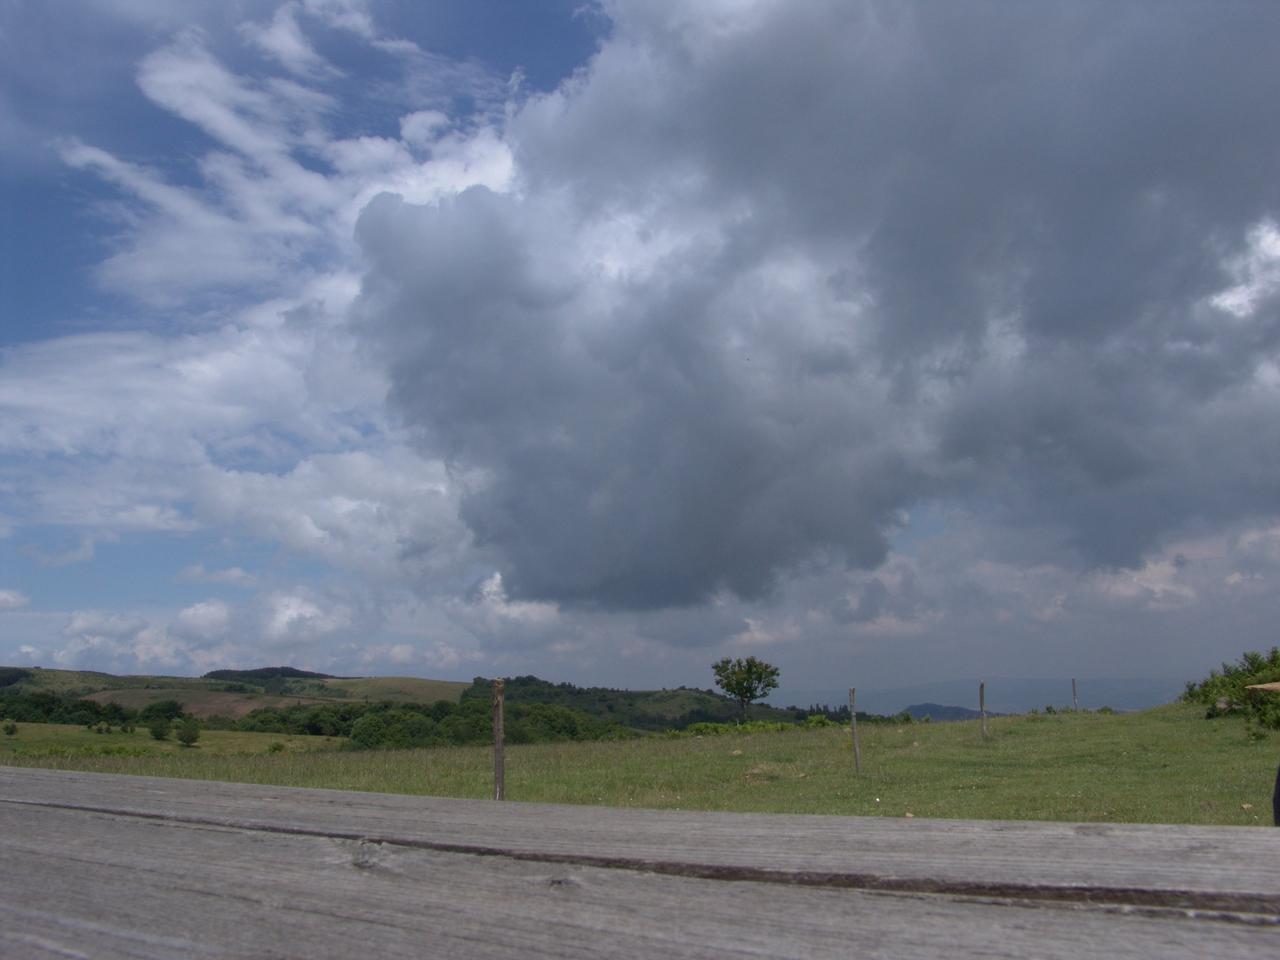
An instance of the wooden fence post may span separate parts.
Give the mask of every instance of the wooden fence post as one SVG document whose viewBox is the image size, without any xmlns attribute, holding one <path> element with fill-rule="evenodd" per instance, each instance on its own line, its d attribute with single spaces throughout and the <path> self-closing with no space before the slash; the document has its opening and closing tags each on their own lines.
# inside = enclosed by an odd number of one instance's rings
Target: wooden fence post
<svg viewBox="0 0 1280 960">
<path fill-rule="evenodd" d="M 1273 796 L 1273 820 L 1275 826 L 1280 827 L 1280 769 L 1278 769 Z"/>
<path fill-rule="evenodd" d="M 852 740 L 855 762 L 855 772 L 860 775 L 861 766 L 860 757 L 860 746 L 857 725 L 855 700 L 856 688 L 851 687 L 849 690 L 849 702 L 851 718 L 851 726 Z"/>
<path fill-rule="evenodd" d="M 1079 708 L 1078 703 L 1077 686 L 1076 679 L 1072 677 L 1072 688 L 1073 706 L 1073 710 L 1078 711 Z"/>
<path fill-rule="evenodd" d="M 987 716 L 985 706 L 985 682 L 980 681 L 979 690 L 979 699 L 981 719 L 981 733 L 983 738 L 986 739 L 988 735 L 987 726 Z"/>
<path fill-rule="evenodd" d="M 492 684 L 492 701 L 493 719 L 492 723 L 494 743 L 494 799 L 500 801 L 505 799 L 504 742 L 504 694 L 505 680 L 497 677 Z"/>
</svg>

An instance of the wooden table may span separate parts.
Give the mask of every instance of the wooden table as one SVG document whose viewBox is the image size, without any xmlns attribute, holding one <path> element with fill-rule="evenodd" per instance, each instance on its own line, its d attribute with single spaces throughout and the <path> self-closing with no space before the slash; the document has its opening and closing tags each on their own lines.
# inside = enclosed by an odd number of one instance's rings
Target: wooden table
<svg viewBox="0 0 1280 960">
<path fill-rule="evenodd" d="M 458 800 L 0 767 L 0 957 L 25 958 L 298 958 L 665 957 L 1212 957 L 1280 957 L 1280 829 L 693 813 Z"/>
</svg>

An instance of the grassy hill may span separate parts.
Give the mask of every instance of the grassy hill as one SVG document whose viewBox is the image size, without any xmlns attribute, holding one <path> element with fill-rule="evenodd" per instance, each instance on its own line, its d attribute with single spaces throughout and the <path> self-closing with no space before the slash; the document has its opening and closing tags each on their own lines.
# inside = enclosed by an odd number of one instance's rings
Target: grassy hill
<svg viewBox="0 0 1280 960">
<path fill-rule="evenodd" d="M 151 687 L 101 690 L 82 698 L 104 704 L 115 703 L 130 709 L 140 710 L 156 702 L 174 700 L 181 704 L 184 711 L 202 719 L 215 716 L 237 719 L 257 709 L 272 708 L 333 702 L 331 698 L 292 696 L 251 692 L 247 693 L 186 688 Z"/>
<path fill-rule="evenodd" d="M 683 687 L 668 690 L 646 691 L 593 687 L 580 687 L 567 683 L 552 683 L 533 676 L 507 678 L 505 685 L 505 700 L 515 703 L 539 703 L 564 706 L 600 719 L 638 730 L 654 731 L 683 728 L 698 722 L 732 722 L 738 718 L 737 702 L 714 691 Z M 748 719 L 792 722 L 798 718 L 793 711 L 754 703 L 748 709 Z M 462 699 L 489 699 L 491 695 L 491 680 L 478 677 L 461 694 Z"/>
<path fill-rule="evenodd" d="M 202 718 L 219 716 L 237 719 L 255 710 L 329 702 L 386 701 L 409 703 L 460 702 L 465 699 L 490 699 L 490 680 L 477 677 L 471 684 L 411 677 L 337 677 L 284 667 L 215 671 L 198 678 L 157 675 L 114 675 L 100 672 L 31 668 L 0 667 L 0 694 L 46 692 L 140 709 L 158 701 L 177 700 L 187 712 Z M 641 731 L 681 729 L 698 722 L 730 723 L 738 718 L 737 702 L 715 691 L 684 687 L 649 691 L 577 686 L 567 683 L 552 683 L 530 675 L 506 680 L 506 699 L 512 703 L 557 705 L 582 712 L 596 719 Z M 803 719 L 802 712 L 753 703 L 747 710 L 747 719 L 789 722 Z"/>
<path fill-rule="evenodd" d="M 0 682 L 0 690 L 25 693 L 50 692 L 65 696 L 82 697 L 105 690 L 163 688 L 171 690 L 210 690 L 223 689 L 226 682 L 202 678 L 176 677 L 157 675 L 115 675 L 101 672 L 49 669 L 37 667 L 25 668 L 0 667 L 0 674 L 15 677 L 6 683 Z"/>
<path fill-rule="evenodd" d="M 330 678 L 323 681 L 321 688 L 326 696 L 375 701 L 415 702 L 419 703 L 440 701 L 459 702 L 462 694 L 470 685 L 464 682 L 435 680 L 409 677 L 369 677 L 365 678 Z"/>
<path fill-rule="evenodd" d="M 357 700 L 432 703 L 443 699 L 457 704 L 468 683 L 403 677 L 342 678 L 279 667 L 242 671 L 220 671 L 198 678 L 157 675 L 115 675 L 101 672 L 32 668 L 0 667 L 0 693 L 54 693 L 60 696 L 89 699 L 103 704 L 113 702 L 131 709 L 140 709 L 158 701 L 177 700 L 187 712 L 202 718 L 217 716 L 239 718 L 257 709 Z"/>
</svg>

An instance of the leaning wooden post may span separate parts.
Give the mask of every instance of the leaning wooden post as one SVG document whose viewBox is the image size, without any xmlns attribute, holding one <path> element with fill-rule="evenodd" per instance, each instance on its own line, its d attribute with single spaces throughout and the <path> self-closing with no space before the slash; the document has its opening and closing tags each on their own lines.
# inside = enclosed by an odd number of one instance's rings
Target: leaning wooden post
<svg viewBox="0 0 1280 960">
<path fill-rule="evenodd" d="M 851 687 L 849 690 L 849 702 L 851 718 L 851 728 L 852 740 L 855 762 L 855 772 L 860 775 L 861 766 L 860 759 L 860 746 L 857 725 L 855 701 L 856 688 Z"/>
<path fill-rule="evenodd" d="M 981 733 L 983 738 L 986 739 L 988 735 L 987 726 L 987 716 L 985 706 L 985 682 L 980 681 L 979 690 L 979 700 L 981 719 Z"/>
<path fill-rule="evenodd" d="M 1072 677 L 1072 686 L 1073 710 L 1078 711 L 1079 708 L 1078 703 L 1077 686 L 1076 679 Z"/>
<path fill-rule="evenodd" d="M 492 723 L 494 743 L 494 799 L 499 801 L 504 800 L 505 789 L 504 778 L 504 679 L 498 678 L 492 681 L 492 699 L 493 719 Z"/>
</svg>

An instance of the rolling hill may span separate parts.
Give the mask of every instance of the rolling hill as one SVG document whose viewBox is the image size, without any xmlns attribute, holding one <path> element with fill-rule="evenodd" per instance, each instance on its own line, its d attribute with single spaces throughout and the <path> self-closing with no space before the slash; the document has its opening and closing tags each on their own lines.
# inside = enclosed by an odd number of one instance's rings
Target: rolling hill
<svg viewBox="0 0 1280 960">
<path fill-rule="evenodd" d="M 101 672 L 30 668 L 0 667 L 0 694 L 44 692 L 140 709 L 158 701 L 177 700 L 187 712 L 204 719 L 215 715 L 237 719 L 257 709 L 358 700 L 430 703 L 442 700 L 458 703 L 468 683 L 404 677 L 341 678 L 282 666 L 240 671 L 217 671 L 198 678 L 155 675 L 115 675 Z"/>
<path fill-rule="evenodd" d="M 634 729 L 651 731 L 681 729 L 697 722 L 732 722 L 738 718 L 737 702 L 713 691 L 684 687 L 651 691 L 592 687 L 580 687 L 567 683 L 553 683 L 530 675 L 506 679 L 505 697 L 508 702 L 558 705 L 580 711 L 592 717 Z M 753 703 L 747 710 L 748 719 L 793 722 L 798 718 L 794 710 Z M 463 700 L 491 697 L 490 679 L 479 677 L 461 694 Z"/>
</svg>

